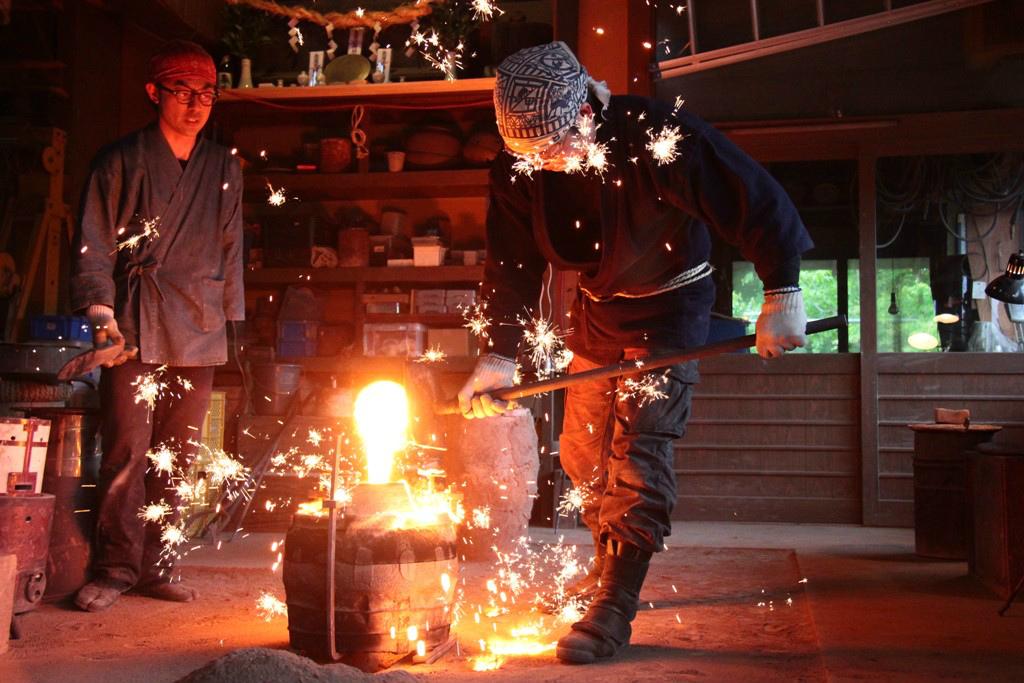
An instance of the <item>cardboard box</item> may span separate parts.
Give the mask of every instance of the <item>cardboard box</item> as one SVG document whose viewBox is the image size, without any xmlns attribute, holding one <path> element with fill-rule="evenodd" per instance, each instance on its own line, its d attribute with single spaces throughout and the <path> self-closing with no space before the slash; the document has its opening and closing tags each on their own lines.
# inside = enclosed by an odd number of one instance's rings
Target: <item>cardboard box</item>
<svg viewBox="0 0 1024 683">
<path fill-rule="evenodd" d="M 413 257 L 414 266 L 420 267 L 425 266 L 439 266 L 443 264 L 446 251 L 446 247 L 439 244 L 425 245 L 414 244 L 413 249 Z"/>
<path fill-rule="evenodd" d="M 468 328 L 432 328 L 427 331 L 427 349 L 440 349 L 449 357 L 466 357 L 478 355 L 478 349 Z"/>
</svg>

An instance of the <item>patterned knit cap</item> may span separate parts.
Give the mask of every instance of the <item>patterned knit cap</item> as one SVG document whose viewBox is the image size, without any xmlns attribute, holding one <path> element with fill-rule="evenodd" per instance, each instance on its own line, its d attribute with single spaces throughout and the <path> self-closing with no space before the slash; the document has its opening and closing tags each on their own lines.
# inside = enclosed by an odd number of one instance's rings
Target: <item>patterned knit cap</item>
<svg viewBox="0 0 1024 683">
<path fill-rule="evenodd" d="M 506 58 L 498 67 L 494 98 L 499 132 L 509 147 L 515 152 L 524 153 L 541 150 L 548 145 L 560 140 L 576 121 L 581 107 L 587 100 L 589 76 L 565 43 L 557 41 L 547 44 L 523 49 Z"/>
<path fill-rule="evenodd" d="M 212 86 L 216 84 L 216 69 L 212 58 L 204 48 L 193 42 L 181 40 L 175 40 L 164 44 L 151 58 L 149 64 L 149 83 L 172 83 L 189 79 L 201 80 Z"/>
</svg>

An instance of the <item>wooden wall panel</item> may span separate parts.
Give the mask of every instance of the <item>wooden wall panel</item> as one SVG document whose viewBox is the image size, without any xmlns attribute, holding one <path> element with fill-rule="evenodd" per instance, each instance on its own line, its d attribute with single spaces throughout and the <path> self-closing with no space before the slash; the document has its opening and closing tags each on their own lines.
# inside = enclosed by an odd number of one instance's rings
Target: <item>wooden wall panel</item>
<svg viewBox="0 0 1024 683">
<path fill-rule="evenodd" d="M 677 519 L 860 523 L 859 366 L 857 355 L 792 355 L 768 363 L 753 355 L 736 355 L 703 360 L 687 435 L 677 443 L 675 465 L 679 494 L 675 515 Z"/>
</svg>

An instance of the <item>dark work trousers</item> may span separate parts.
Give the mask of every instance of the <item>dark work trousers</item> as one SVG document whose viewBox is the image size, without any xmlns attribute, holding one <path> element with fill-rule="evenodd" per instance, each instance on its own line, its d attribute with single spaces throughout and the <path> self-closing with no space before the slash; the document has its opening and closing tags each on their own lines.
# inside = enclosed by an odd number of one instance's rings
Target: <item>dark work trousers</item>
<svg viewBox="0 0 1024 683">
<path fill-rule="evenodd" d="M 664 537 L 670 534 L 670 515 L 676 501 L 676 477 L 674 471 L 674 441 L 684 435 L 690 412 L 693 382 L 697 374 L 693 362 L 645 372 L 658 377 L 667 372 L 657 389 L 668 396 L 648 401 L 641 396 L 629 396 L 625 377 L 591 381 L 566 388 L 563 429 L 560 439 L 560 462 L 575 486 L 583 491 L 582 518 L 596 539 L 625 541 L 651 553 L 662 550 Z M 576 354 L 570 366 L 570 374 L 597 368 L 598 363 Z M 640 358 L 648 352 L 638 349 L 626 349 L 623 358 Z M 643 375 L 633 375 L 635 381 Z"/>
<path fill-rule="evenodd" d="M 151 411 L 146 401 L 136 401 L 137 387 L 131 385 L 143 374 L 155 372 L 158 366 L 131 359 L 120 366 L 103 369 L 100 388 L 102 417 L 101 427 L 102 453 L 99 483 L 101 496 L 94 558 L 94 578 L 112 580 L 129 586 L 158 579 L 168 575 L 172 564 L 160 557 L 162 524 L 145 522 L 138 516 L 143 506 L 165 501 L 173 510 L 178 502 L 175 490 L 168 475 L 150 470 L 146 452 L 164 444 L 179 454 L 175 462 L 180 466 L 192 459 L 195 451 L 187 442 L 199 440 L 201 427 L 207 411 L 213 382 L 214 367 L 169 367 L 161 373 L 160 380 L 168 385 Z M 192 383 L 192 390 L 184 390 L 180 379 Z"/>
</svg>

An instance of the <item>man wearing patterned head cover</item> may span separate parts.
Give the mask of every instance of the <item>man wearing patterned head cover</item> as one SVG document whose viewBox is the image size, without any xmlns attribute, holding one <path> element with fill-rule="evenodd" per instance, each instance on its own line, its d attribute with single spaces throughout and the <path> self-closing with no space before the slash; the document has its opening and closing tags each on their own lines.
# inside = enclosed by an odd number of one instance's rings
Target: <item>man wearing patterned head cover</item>
<svg viewBox="0 0 1024 683">
<path fill-rule="evenodd" d="M 87 612 L 108 609 L 128 589 L 164 600 L 188 601 L 197 597 L 194 589 L 173 581 L 173 549 L 161 543 L 162 528 L 177 523 L 177 495 L 167 473 L 148 470 L 147 451 L 166 445 L 176 452 L 179 464 L 194 455 L 191 443 L 206 414 L 216 365 L 226 362 L 226 321 L 244 319 L 242 280 L 242 180 L 240 166 L 228 150 L 200 136 L 217 95 L 215 67 L 211 56 L 195 42 L 171 41 L 152 56 L 145 93 L 154 106 L 155 122 L 107 146 L 96 155 L 82 197 L 74 239 L 71 285 L 72 308 L 88 316 L 94 330 L 95 345 L 118 344 L 124 350 L 102 371 L 101 394 L 103 458 L 100 473 L 100 503 L 93 562 L 93 580 L 80 589 L 75 603 Z M 136 396 L 138 378 L 166 366 L 158 379 L 168 386 L 152 408 Z M 140 509 L 165 502 L 172 511 L 160 523 L 142 522 Z"/>
<path fill-rule="evenodd" d="M 486 392 L 512 384 L 522 327 L 519 319 L 538 304 L 546 267 L 578 273 L 578 285 L 571 313 L 573 329 L 565 341 L 574 354 L 570 374 L 627 359 L 641 360 L 648 354 L 693 347 L 705 343 L 715 291 L 709 261 L 712 233 L 736 246 L 753 263 L 765 287 L 765 299 L 757 325 L 757 353 L 769 359 L 804 344 L 806 317 L 798 284 L 801 254 L 813 245 L 792 202 L 767 172 L 712 127 L 678 106 L 636 96 L 613 96 L 589 75 L 563 43 L 520 50 L 499 66 L 495 94 L 497 121 L 507 149 L 492 164 L 487 228 L 488 251 L 482 293 L 491 322 L 480 360 L 458 396 L 466 417 L 498 416 L 509 408 Z M 566 662 L 585 663 L 612 656 L 627 643 L 651 554 L 663 549 L 677 492 L 673 442 L 684 436 L 697 369 L 693 361 L 658 372 L 663 399 L 649 400 L 634 398 L 625 378 L 594 381 L 567 389 L 559 460 L 585 500 L 581 516 L 594 537 L 595 557 L 591 570 L 568 594 L 591 601 L 585 616 L 558 642 L 557 656 Z"/>
<path fill-rule="evenodd" d="M 523 154 L 539 151 L 561 140 L 576 122 L 581 108 L 587 99 L 589 75 L 564 43 L 556 42 L 522 50 L 507 58 L 499 67 L 496 80 L 495 97 L 498 129 L 510 150 Z"/>
</svg>

